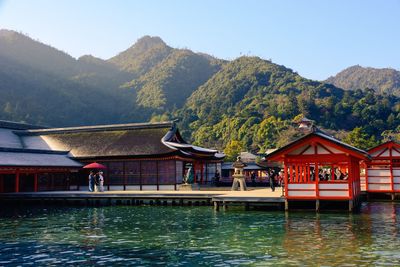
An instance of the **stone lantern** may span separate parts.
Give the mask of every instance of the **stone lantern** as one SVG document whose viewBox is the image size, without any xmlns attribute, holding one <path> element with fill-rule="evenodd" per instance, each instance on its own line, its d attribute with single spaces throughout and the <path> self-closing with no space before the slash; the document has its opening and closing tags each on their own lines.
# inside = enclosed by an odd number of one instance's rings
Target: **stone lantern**
<svg viewBox="0 0 400 267">
<path fill-rule="evenodd" d="M 234 171 L 233 178 L 232 191 L 237 191 L 239 186 L 241 191 L 245 191 L 247 190 L 244 173 L 244 167 L 248 166 L 243 162 L 242 162 L 240 157 L 237 157 L 237 160 L 233 163 Z"/>
</svg>

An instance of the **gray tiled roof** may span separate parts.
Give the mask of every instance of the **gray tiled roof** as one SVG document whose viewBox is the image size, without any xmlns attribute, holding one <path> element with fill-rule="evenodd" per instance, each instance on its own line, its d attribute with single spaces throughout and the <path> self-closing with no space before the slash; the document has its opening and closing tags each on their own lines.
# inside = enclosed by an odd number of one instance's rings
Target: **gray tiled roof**
<svg viewBox="0 0 400 267">
<path fill-rule="evenodd" d="M 4 151 L 0 150 L 0 166 L 7 166 L 11 167 L 15 166 L 28 167 L 60 167 L 77 168 L 82 167 L 82 164 L 70 158 L 69 158 L 67 154 L 55 153 L 44 153 L 42 150 L 40 153 L 27 150 L 15 151 Z"/>
</svg>

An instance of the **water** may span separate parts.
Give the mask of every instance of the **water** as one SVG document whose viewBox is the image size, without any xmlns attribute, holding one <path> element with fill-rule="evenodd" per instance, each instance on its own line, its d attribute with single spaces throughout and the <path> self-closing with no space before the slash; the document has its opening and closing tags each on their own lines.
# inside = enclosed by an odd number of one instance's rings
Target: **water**
<svg viewBox="0 0 400 267">
<path fill-rule="evenodd" d="M 91 208 L 33 208 L 21 209 L 9 208 L 0 210 L 0 265 L 86 265 L 185 266 L 233 266 L 237 265 L 254 266 L 339 266 L 381 266 L 400 265 L 400 203 L 370 203 L 363 205 L 360 214 L 349 214 L 343 211 L 318 214 L 311 212 L 297 212 L 245 211 L 238 209 L 216 212 L 210 207 L 188 207 L 126 206 Z"/>
</svg>

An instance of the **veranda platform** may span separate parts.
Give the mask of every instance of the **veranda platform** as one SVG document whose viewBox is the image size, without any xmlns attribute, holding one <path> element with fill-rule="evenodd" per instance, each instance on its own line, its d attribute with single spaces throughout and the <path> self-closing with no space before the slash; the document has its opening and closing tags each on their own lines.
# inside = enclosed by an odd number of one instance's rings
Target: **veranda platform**
<svg viewBox="0 0 400 267">
<path fill-rule="evenodd" d="M 223 205 L 232 204 L 239 204 L 243 205 L 250 204 L 283 203 L 284 201 L 281 190 L 277 190 L 273 192 L 269 189 L 257 189 L 246 191 L 220 191 L 215 190 L 199 191 L 117 191 L 95 192 L 69 191 L 35 192 L 6 193 L 0 194 L 0 203 L 33 203 L 37 202 L 45 204 L 49 203 L 58 204 L 70 204 L 99 205 L 116 204 L 135 205 L 144 204 L 175 205 L 211 205 L 212 202 L 223 203 Z"/>
</svg>

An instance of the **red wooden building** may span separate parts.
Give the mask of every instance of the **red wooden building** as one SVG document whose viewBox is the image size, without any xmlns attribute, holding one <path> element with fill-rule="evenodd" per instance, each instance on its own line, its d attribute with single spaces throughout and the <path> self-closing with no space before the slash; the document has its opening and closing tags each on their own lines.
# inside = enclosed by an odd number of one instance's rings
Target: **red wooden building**
<svg viewBox="0 0 400 267">
<path fill-rule="evenodd" d="M 394 198 L 395 194 L 400 192 L 400 144 L 393 141 L 388 141 L 371 149 L 368 151 L 371 157 L 370 161 L 365 162 L 366 171 L 365 172 L 365 188 L 368 193 L 388 193 L 392 194 L 392 198 Z"/>
<path fill-rule="evenodd" d="M 267 160 L 282 162 L 284 166 L 284 184 L 285 182 L 284 194 L 286 199 L 287 209 L 290 201 L 303 200 L 316 200 L 316 209 L 319 210 L 320 200 L 343 201 L 348 201 L 350 211 L 358 203 L 360 192 L 360 168 L 359 164 L 360 160 L 367 160 L 369 156 L 366 152 L 342 142 L 315 128 L 312 128 L 311 132 L 291 143 L 277 150 L 266 157 Z"/>
<path fill-rule="evenodd" d="M 174 122 L 118 124 L 61 128 L 46 128 L 10 122 L 0 121 L 0 192 L 42 191 L 61 190 L 88 190 L 88 170 L 81 170 L 82 165 L 96 161 L 108 167 L 104 172 L 106 190 L 177 190 L 185 173 L 189 166 L 194 170 L 194 178 L 196 183 L 204 183 L 210 181 L 217 171 L 221 172 L 221 165 L 224 155 L 215 150 L 203 148 L 189 144 L 182 138 L 177 127 Z"/>
<path fill-rule="evenodd" d="M 47 148 L 35 149 L 28 148 L 22 139 L 15 133 L 39 128 L 37 126 L 5 121 L 0 121 L 0 193 L 5 192 L 49 191 L 50 190 L 68 190 L 71 183 L 77 175 L 78 171 L 83 165 L 71 158 L 69 152 L 60 150 L 52 151 Z"/>
</svg>

